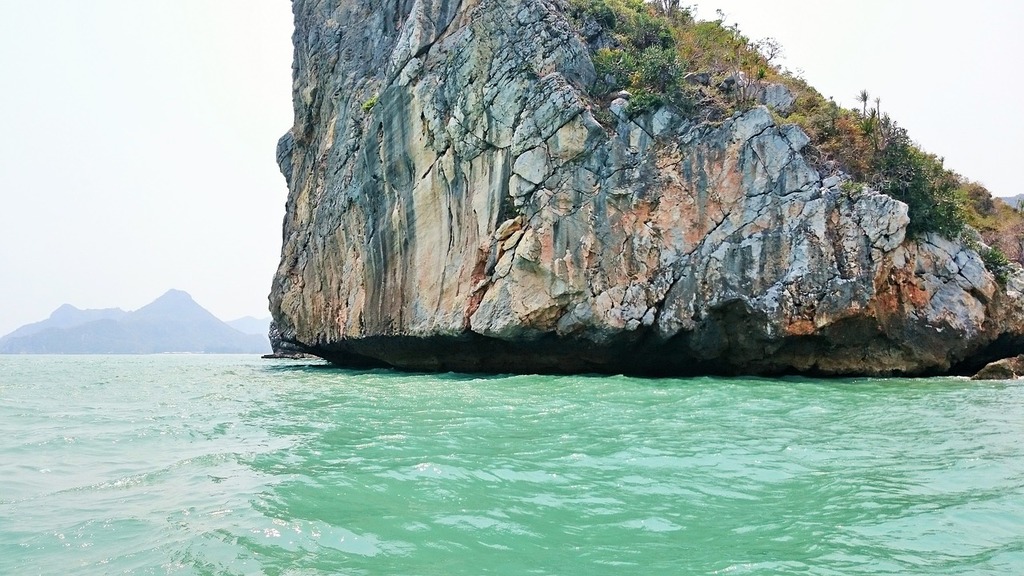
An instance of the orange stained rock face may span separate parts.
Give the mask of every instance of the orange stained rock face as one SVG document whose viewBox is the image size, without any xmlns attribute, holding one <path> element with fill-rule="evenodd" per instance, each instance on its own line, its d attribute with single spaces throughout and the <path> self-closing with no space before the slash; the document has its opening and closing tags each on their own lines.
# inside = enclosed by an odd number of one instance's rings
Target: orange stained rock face
<svg viewBox="0 0 1024 576">
<path fill-rule="evenodd" d="M 657 207 L 652 212 L 650 207 L 645 208 L 650 212 L 650 221 L 655 229 L 659 231 L 664 245 L 676 247 L 686 254 L 703 238 L 703 231 L 698 224 L 698 211 L 692 188 L 686 187 L 678 177 L 661 178 L 662 188 L 657 200 Z"/>
<path fill-rule="evenodd" d="M 906 307 L 921 309 L 927 305 L 930 299 L 930 295 L 920 279 L 914 275 L 912 271 L 907 268 L 893 268 L 890 272 L 887 279 L 878 289 L 874 302 L 875 309 L 880 313 L 885 315 L 898 314 Z"/>
<path fill-rule="evenodd" d="M 476 263 L 473 270 L 471 278 L 472 287 L 464 309 L 462 326 L 464 330 L 469 330 L 470 326 L 470 320 L 473 315 L 478 309 L 486 291 L 487 286 L 489 283 L 489 278 L 485 272 L 487 260 L 488 251 L 487 247 L 482 247 L 478 250 Z"/>
<path fill-rule="evenodd" d="M 785 329 L 786 334 L 790 336 L 803 336 L 813 334 L 816 330 L 815 323 L 811 320 L 799 317 L 794 317 Z"/>
<path fill-rule="evenodd" d="M 634 210 L 623 215 L 621 223 L 625 238 L 621 250 L 621 255 L 628 265 L 627 274 L 634 275 L 641 269 L 647 271 L 652 270 L 658 266 L 659 252 L 651 240 L 651 235 L 657 233 L 652 230 L 651 225 L 653 219 L 651 203 L 641 202 L 636 205 Z"/>
</svg>

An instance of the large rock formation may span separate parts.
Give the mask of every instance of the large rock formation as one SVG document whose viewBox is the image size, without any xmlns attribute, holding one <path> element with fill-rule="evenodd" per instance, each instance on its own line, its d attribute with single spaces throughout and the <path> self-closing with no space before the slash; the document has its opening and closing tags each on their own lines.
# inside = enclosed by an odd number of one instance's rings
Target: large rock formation
<svg viewBox="0 0 1024 576">
<path fill-rule="evenodd" d="M 1024 278 L 1019 273 L 1000 285 L 974 250 L 936 236 L 907 239 L 907 206 L 887 196 L 842 185 L 840 177 L 823 179 L 801 154 L 809 139 L 796 125 L 777 125 L 767 108 L 757 107 L 719 123 L 697 123 L 662 109 L 630 120 L 624 99 L 595 105 L 586 93 L 595 76 L 587 48 L 578 37 L 558 0 L 295 0 L 295 127 L 279 142 L 278 157 L 289 186 L 282 258 L 271 293 L 271 311 L 285 341 L 342 365 L 466 371 L 617 372 L 648 374 L 738 373 L 923 374 L 968 370 L 1024 349 Z"/>
</svg>

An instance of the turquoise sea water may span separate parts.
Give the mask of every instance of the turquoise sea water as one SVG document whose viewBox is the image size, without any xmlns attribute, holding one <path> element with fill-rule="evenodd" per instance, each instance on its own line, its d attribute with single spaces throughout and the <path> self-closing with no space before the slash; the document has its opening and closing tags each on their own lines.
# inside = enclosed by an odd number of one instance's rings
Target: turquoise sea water
<svg viewBox="0 0 1024 576">
<path fill-rule="evenodd" d="M 238 356 L 0 357 L 0 574 L 930 574 L 1024 574 L 1024 384 L 976 383 L 960 379 L 894 380 L 636 379 L 621 377 L 486 377 L 346 371 Z"/>
</svg>

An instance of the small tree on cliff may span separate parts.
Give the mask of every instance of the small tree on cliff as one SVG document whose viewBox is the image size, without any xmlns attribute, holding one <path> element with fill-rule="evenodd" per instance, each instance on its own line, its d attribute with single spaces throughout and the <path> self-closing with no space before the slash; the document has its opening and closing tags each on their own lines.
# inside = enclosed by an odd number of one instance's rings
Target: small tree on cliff
<svg viewBox="0 0 1024 576">
<path fill-rule="evenodd" d="M 867 105 L 870 100 L 870 96 L 869 92 L 865 88 L 859 92 L 857 96 L 857 100 L 862 103 L 862 115 L 867 118 Z"/>
<path fill-rule="evenodd" d="M 684 5 L 681 0 L 658 0 L 652 4 L 664 14 L 671 17 L 683 14 L 688 15 L 692 14 L 692 9 L 689 5 Z"/>
</svg>

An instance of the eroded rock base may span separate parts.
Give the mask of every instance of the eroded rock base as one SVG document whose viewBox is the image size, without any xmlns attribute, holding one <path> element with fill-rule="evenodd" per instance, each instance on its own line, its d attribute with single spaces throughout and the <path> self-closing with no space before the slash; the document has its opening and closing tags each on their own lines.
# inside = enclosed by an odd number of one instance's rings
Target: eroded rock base
<svg viewBox="0 0 1024 576">
<path fill-rule="evenodd" d="M 620 374 L 645 377 L 685 377 L 705 375 L 730 376 L 777 376 L 798 375 L 816 377 L 855 376 L 931 376 L 943 374 L 972 375 L 989 360 L 999 357 L 1004 347 L 995 345 L 980 351 L 970 360 L 948 366 L 922 370 L 909 364 L 903 369 L 893 369 L 891 360 L 904 354 L 899 345 L 876 333 L 873 339 L 845 338 L 829 341 L 815 337 L 792 338 L 781 342 L 738 342 L 716 357 L 700 357 L 701 347 L 689 333 L 663 342 L 649 331 L 616 337 L 601 343 L 577 339 L 564 339 L 547 333 L 533 340 L 510 342 L 470 333 L 454 336 L 408 337 L 376 337 L 338 342 L 310 348 L 311 352 L 340 367 L 357 369 L 386 368 L 425 372 L 547 374 Z M 1001 375 L 997 378 L 1012 378 L 1016 376 Z"/>
</svg>

